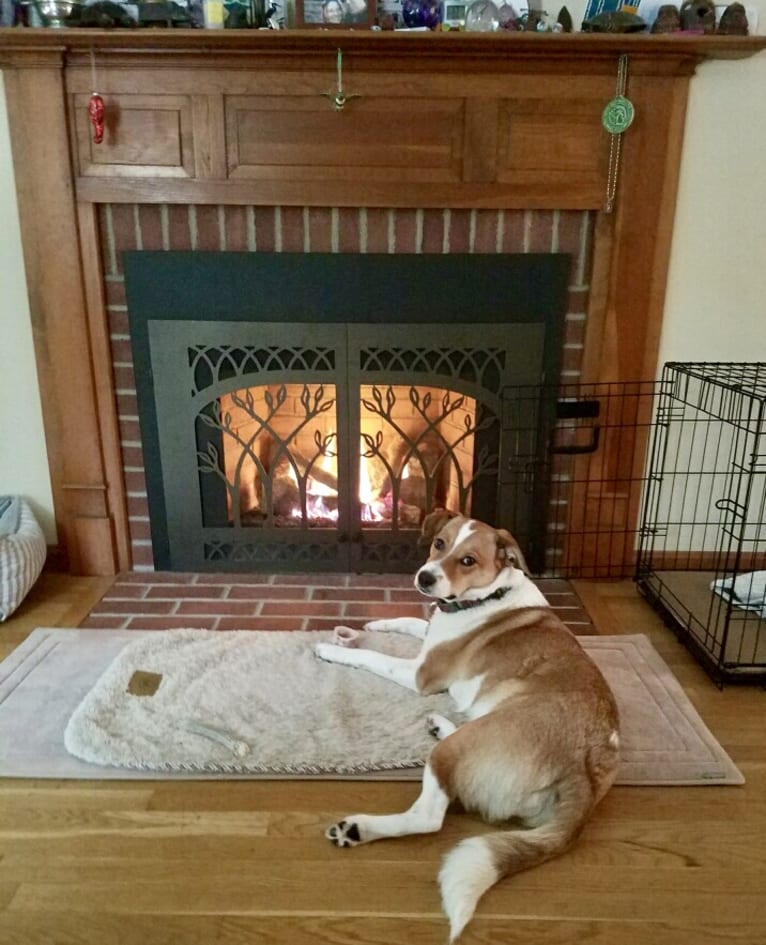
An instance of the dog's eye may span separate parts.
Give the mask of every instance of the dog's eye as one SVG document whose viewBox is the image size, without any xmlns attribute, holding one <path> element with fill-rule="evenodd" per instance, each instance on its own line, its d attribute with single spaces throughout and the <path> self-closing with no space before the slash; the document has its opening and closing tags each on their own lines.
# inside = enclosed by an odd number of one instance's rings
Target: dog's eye
<svg viewBox="0 0 766 945">
<path fill-rule="evenodd" d="M 471 567 L 476 564 L 476 559 L 470 555 L 466 555 L 460 559 L 460 564 L 466 567 Z"/>
<path fill-rule="evenodd" d="M 445 541 L 440 538 L 436 538 L 433 542 L 433 547 L 437 550 L 442 550 L 445 546 Z"/>
</svg>

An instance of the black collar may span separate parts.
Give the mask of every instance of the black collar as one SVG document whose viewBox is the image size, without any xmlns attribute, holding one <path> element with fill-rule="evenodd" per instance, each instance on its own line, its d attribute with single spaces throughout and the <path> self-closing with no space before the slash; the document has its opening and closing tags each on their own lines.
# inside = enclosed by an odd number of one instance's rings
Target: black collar
<svg viewBox="0 0 766 945">
<path fill-rule="evenodd" d="M 434 603 L 438 609 L 445 613 L 453 613 L 473 608 L 490 601 L 501 599 L 513 589 L 510 587 L 501 587 L 486 597 L 478 599 L 456 600 L 438 600 Z"/>
</svg>

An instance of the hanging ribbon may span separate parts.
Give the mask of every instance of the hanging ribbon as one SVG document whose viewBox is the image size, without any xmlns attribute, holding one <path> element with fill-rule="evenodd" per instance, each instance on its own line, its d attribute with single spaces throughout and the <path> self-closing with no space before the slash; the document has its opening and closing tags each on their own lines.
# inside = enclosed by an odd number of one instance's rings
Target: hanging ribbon
<svg viewBox="0 0 766 945">
<path fill-rule="evenodd" d="M 627 54 L 622 54 L 619 59 L 618 66 L 616 96 L 606 105 L 602 114 L 602 125 L 611 135 L 606 198 L 604 208 L 607 213 L 612 213 L 616 192 L 621 160 L 621 151 L 622 135 L 631 125 L 635 116 L 635 109 L 632 103 L 625 95 L 627 82 L 628 58 Z"/>
</svg>

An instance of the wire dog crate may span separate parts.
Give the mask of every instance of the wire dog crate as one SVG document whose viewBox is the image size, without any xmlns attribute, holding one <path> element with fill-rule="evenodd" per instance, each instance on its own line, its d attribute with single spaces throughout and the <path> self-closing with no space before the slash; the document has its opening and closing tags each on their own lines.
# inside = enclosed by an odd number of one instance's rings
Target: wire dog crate
<svg viewBox="0 0 766 945">
<path fill-rule="evenodd" d="M 764 682 L 766 671 L 766 363 L 670 363 L 665 366 L 659 386 L 653 436 L 649 451 L 636 576 L 639 588 L 718 683 L 726 681 Z"/>
<path fill-rule="evenodd" d="M 547 387 L 532 386 L 507 388 L 503 394 L 503 422 L 508 450 L 501 458 L 501 474 L 510 486 L 504 490 L 505 507 L 498 509 L 497 521 L 513 529 L 535 574 L 559 578 L 627 578 L 635 574 L 640 506 L 644 487 L 645 454 L 651 434 L 657 381 L 582 384 Z"/>
</svg>

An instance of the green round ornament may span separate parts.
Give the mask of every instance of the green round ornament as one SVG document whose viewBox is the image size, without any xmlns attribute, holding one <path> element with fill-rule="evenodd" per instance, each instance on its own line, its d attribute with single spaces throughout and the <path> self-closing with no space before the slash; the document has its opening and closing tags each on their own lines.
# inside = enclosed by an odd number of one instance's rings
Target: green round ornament
<svg viewBox="0 0 766 945">
<path fill-rule="evenodd" d="M 635 110 L 631 101 L 622 95 L 618 95 L 606 105 L 602 114 L 602 123 L 605 129 L 611 134 L 622 134 L 632 123 L 635 116 Z"/>
</svg>

